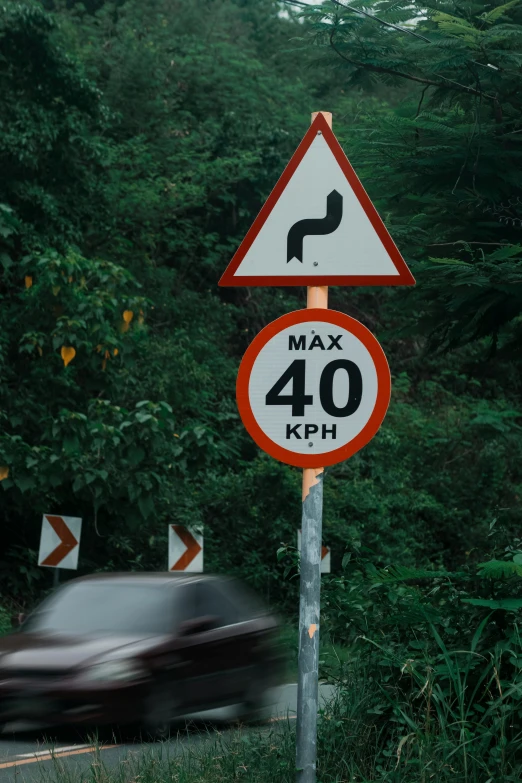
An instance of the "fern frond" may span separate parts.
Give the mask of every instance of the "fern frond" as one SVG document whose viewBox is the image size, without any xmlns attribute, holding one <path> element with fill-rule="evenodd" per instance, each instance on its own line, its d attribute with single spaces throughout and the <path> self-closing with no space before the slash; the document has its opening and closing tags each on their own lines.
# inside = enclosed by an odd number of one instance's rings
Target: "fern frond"
<svg viewBox="0 0 522 783">
<path fill-rule="evenodd" d="M 368 573 L 369 581 L 375 584 L 386 584 L 402 582 L 410 580 L 428 579 L 446 577 L 452 575 L 448 572 L 444 571 L 437 571 L 397 565 L 398 566 L 389 566 L 383 569 L 373 572 Z"/>
<path fill-rule="evenodd" d="M 492 24 L 495 22 L 509 10 L 518 4 L 520 0 L 509 0 L 511 1 L 495 8 L 488 12 L 481 15 L 481 19 L 488 24 Z"/>
<path fill-rule="evenodd" d="M 498 600 L 488 599 L 462 599 L 462 603 L 467 603 L 471 605 L 494 609 L 502 609 L 508 611 L 519 611 L 522 607 L 522 598 L 507 598 Z"/>
<path fill-rule="evenodd" d="M 516 576 L 522 576 L 522 566 L 512 561 L 506 561 L 492 560 L 479 565 L 478 575 L 482 576 L 489 579 L 499 580 Z"/>
</svg>

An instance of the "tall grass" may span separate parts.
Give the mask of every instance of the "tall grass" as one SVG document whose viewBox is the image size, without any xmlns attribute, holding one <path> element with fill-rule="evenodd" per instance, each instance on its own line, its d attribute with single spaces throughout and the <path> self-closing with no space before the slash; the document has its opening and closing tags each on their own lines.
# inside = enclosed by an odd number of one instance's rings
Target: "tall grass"
<svg viewBox="0 0 522 783">
<path fill-rule="evenodd" d="M 67 759 L 56 758 L 51 769 L 41 769 L 41 783 L 228 783 L 247 780 L 252 783 L 289 783 L 295 780 L 294 764 L 295 748 L 294 728 L 290 722 L 281 722 L 263 730 L 248 731 L 241 728 L 227 731 L 211 731 L 181 736 L 170 742 L 150 744 L 147 748 L 129 752 L 116 763 L 107 760 L 103 749 L 97 750 L 87 770 L 80 772 L 78 766 Z"/>
<path fill-rule="evenodd" d="M 340 690 L 321 728 L 321 742 L 331 750 L 336 746 L 339 750 L 337 763 L 323 771 L 322 783 L 336 783 L 341 780 L 395 783 L 509 783 L 522 780 L 522 678 L 519 673 L 522 662 L 522 648 L 517 634 L 508 645 L 500 645 L 485 655 L 477 651 L 487 617 L 474 635 L 469 649 L 449 650 L 435 628 L 431 629 L 440 654 L 430 657 L 400 661 L 379 644 L 373 644 L 378 653 L 365 668 L 350 664 L 338 678 Z"/>
<path fill-rule="evenodd" d="M 522 650 L 516 639 L 486 655 L 477 651 L 483 624 L 467 649 L 449 651 L 435 629 L 431 630 L 440 652 L 430 657 L 399 661 L 382 646 L 371 643 L 376 654 L 366 659 L 340 661 L 333 678 L 338 686 L 335 696 L 321 712 L 318 740 L 318 783 L 513 783 L 522 781 L 522 677 L 518 674 Z M 252 783 L 288 783 L 295 780 L 295 721 L 283 721 L 258 728 L 187 734 L 170 743 L 159 744 L 131 753 L 110 769 L 104 762 L 104 751 L 99 753 L 87 772 L 80 775 L 69 768 L 67 760 L 56 759 L 54 769 L 42 775 L 47 783 L 232 783 L 243 780 Z"/>
</svg>

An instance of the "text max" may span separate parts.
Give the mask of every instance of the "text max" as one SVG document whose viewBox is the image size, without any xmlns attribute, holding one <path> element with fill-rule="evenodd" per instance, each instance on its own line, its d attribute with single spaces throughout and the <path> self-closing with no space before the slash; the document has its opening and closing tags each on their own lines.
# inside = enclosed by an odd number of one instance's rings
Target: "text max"
<svg viewBox="0 0 522 783">
<path fill-rule="evenodd" d="M 301 335 L 297 336 L 291 335 L 289 337 L 289 350 L 311 350 L 318 348 L 321 350 L 331 350 L 335 348 L 342 351 L 343 349 L 339 343 L 343 334 L 335 335 L 327 335 L 330 341 L 329 345 L 325 347 L 323 341 L 319 335 L 314 335 L 308 347 L 306 347 L 307 335 Z"/>
</svg>

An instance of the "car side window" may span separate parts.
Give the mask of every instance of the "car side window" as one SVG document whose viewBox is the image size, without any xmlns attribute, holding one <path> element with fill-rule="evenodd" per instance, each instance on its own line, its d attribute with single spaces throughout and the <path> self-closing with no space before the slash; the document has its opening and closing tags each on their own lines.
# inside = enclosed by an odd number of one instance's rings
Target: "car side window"
<svg viewBox="0 0 522 783">
<path fill-rule="evenodd" d="M 201 581 L 198 585 L 197 616 L 214 616 L 219 618 L 219 625 L 216 627 L 222 627 L 234 624 L 242 621 L 240 610 L 223 590 L 222 585 L 217 582 L 208 583 Z"/>
<path fill-rule="evenodd" d="M 264 616 L 268 614 L 268 609 L 261 601 L 256 594 L 252 591 L 244 584 L 236 579 L 230 578 L 223 581 L 220 586 L 232 602 L 236 605 L 242 621 L 245 621 Z"/>
<path fill-rule="evenodd" d="M 193 620 L 200 615 L 197 606 L 198 601 L 197 590 L 197 583 L 175 585 L 173 592 L 174 594 L 174 625 L 176 629 L 184 622 Z"/>
</svg>

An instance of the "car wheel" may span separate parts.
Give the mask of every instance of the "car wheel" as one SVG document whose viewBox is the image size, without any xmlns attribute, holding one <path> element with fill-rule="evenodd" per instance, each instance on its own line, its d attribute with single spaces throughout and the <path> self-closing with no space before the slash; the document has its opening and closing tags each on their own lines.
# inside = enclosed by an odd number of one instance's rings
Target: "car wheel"
<svg viewBox="0 0 522 783">
<path fill-rule="evenodd" d="M 144 712 L 142 720 L 142 731 L 149 738 L 153 740 L 164 740 L 169 738 L 172 722 L 176 714 L 176 710 L 178 706 L 172 696 L 170 684 L 158 681 L 151 686 L 144 702 Z"/>
<path fill-rule="evenodd" d="M 253 679 L 244 696 L 244 700 L 239 707 L 235 720 L 247 724 L 263 723 L 270 717 L 270 709 L 272 701 L 270 697 L 270 688 L 267 676 L 259 675 Z"/>
</svg>

